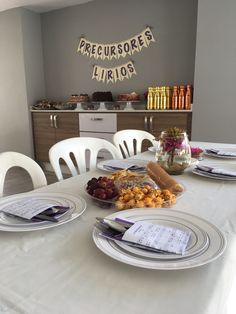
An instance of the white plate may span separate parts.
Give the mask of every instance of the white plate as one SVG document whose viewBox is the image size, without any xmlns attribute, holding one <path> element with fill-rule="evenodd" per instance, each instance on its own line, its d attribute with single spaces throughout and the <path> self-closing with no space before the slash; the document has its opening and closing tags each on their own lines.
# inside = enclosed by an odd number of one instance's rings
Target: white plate
<svg viewBox="0 0 236 314">
<path fill-rule="evenodd" d="M 114 172 L 123 169 L 111 169 L 111 170 L 104 167 L 104 165 L 108 164 L 115 165 L 117 161 L 118 162 L 124 162 L 131 165 L 135 164 L 136 165 L 142 167 L 146 167 L 146 166 L 148 162 L 147 160 L 131 159 L 123 159 L 117 160 L 113 159 L 111 160 L 106 160 L 102 161 L 97 164 L 97 168 L 104 171 L 109 172 Z M 135 169 L 135 172 L 143 173 L 147 171 L 146 170 L 136 171 Z"/>
<path fill-rule="evenodd" d="M 236 159 L 236 156 L 231 156 L 219 155 L 214 153 L 206 152 L 204 149 L 204 155 L 211 157 L 213 157 L 223 159 Z M 236 155 L 236 148 L 215 148 L 213 149 L 219 150 L 223 150 L 229 152 L 235 153 Z"/>
<path fill-rule="evenodd" d="M 204 238 L 199 238 L 200 244 L 196 243 L 192 246 L 198 247 L 194 253 L 187 256 L 177 259 L 162 259 L 154 258 L 145 253 L 144 255 L 139 252 L 130 250 L 111 240 L 103 238 L 99 236 L 99 232 L 95 227 L 93 233 L 93 238 L 96 245 L 99 249 L 109 256 L 121 262 L 135 266 L 145 268 L 154 269 L 171 270 L 191 268 L 203 265 L 213 261 L 219 257 L 224 251 L 226 247 L 226 239 L 220 230 L 214 225 L 199 217 L 179 211 L 168 209 L 135 209 L 117 212 L 106 217 L 110 219 L 117 217 L 133 221 L 140 221 L 144 220 L 157 221 L 163 220 L 164 222 L 171 221 L 171 223 L 181 224 L 188 228 L 192 229 L 194 225 L 197 231 L 197 235 L 200 235 Z M 208 240 L 201 240 L 205 238 L 204 234 L 206 234 Z"/>
<path fill-rule="evenodd" d="M 79 196 L 74 196 L 70 194 L 52 192 L 48 193 L 40 192 L 31 192 L 29 193 L 24 193 L 2 198 L 0 201 L 0 230 L 5 231 L 17 232 L 20 231 L 31 231 L 45 229 L 55 227 L 69 222 L 80 216 L 84 212 L 86 208 L 86 203 L 84 199 Z M 70 209 L 64 214 L 59 217 L 57 223 L 47 221 L 35 222 L 29 221 L 29 222 L 13 217 L 1 212 L 1 207 L 15 203 L 24 198 L 32 198 L 41 200 L 45 200 L 51 203 L 55 203 L 57 205 L 70 207 Z"/>
<path fill-rule="evenodd" d="M 197 175 L 213 179 L 219 180 L 232 181 L 236 181 L 236 177 L 225 176 L 218 174 L 210 173 L 198 170 L 199 169 L 193 169 L 192 172 L 193 173 Z M 206 165 L 216 168 L 224 169 L 228 171 L 232 171 L 236 172 L 236 165 L 234 164 L 218 163 L 220 164 L 214 163 L 207 163 Z"/>
</svg>

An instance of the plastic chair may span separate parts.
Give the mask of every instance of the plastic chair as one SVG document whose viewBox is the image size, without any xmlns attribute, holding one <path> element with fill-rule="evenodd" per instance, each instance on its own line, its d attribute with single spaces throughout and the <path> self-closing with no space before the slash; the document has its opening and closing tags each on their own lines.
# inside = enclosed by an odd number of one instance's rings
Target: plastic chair
<svg viewBox="0 0 236 314">
<path fill-rule="evenodd" d="M 99 138 L 85 137 L 76 137 L 61 141 L 52 146 L 49 151 L 49 158 L 52 166 L 57 177 L 59 181 L 63 180 L 63 176 L 61 167 L 60 163 L 60 159 L 64 160 L 70 171 L 72 176 L 75 176 L 79 174 L 84 173 L 88 170 L 96 170 L 98 152 L 105 149 L 109 152 L 114 159 L 121 159 L 122 157 L 120 151 L 110 142 L 104 139 Z M 87 152 L 90 151 L 88 164 L 86 162 L 86 157 L 88 156 Z"/>
<path fill-rule="evenodd" d="M 6 175 L 8 170 L 13 167 L 20 167 L 26 170 L 29 174 L 32 180 L 34 190 L 35 189 L 48 185 L 47 184 L 46 176 L 41 168 L 34 160 L 27 156 L 23 154 L 16 152 L 2 152 L 4 153 L 0 153 L 0 197 L 4 196 L 3 195 L 4 185 Z"/>
<path fill-rule="evenodd" d="M 130 129 L 125 129 L 127 130 L 122 130 L 115 133 L 113 137 L 113 141 L 115 145 L 121 152 L 124 158 L 127 158 L 135 155 L 141 152 L 142 146 L 142 142 L 145 140 L 149 140 L 153 146 L 156 141 L 155 140 L 155 136 L 148 132 L 147 131 Z"/>
</svg>

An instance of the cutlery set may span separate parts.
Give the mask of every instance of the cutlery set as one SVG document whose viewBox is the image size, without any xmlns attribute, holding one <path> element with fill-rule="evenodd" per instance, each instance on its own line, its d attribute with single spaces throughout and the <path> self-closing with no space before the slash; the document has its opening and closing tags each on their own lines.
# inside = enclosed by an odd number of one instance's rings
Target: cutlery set
<svg viewBox="0 0 236 314">
<path fill-rule="evenodd" d="M 38 222 L 47 221 L 56 223 L 59 222 L 58 218 L 69 210 L 70 208 L 66 206 L 53 206 L 36 215 L 30 219 L 24 218 L 13 214 L 5 213 L 7 215 L 11 217 L 12 217 L 26 221 L 33 222 Z"/>
<path fill-rule="evenodd" d="M 124 234 L 134 223 L 129 221 L 118 218 L 115 218 L 115 220 L 110 219 L 106 218 L 96 217 L 97 222 L 95 223 L 95 227 L 101 231 L 99 234 L 101 237 L 114 241 L 120 241 L 129 246 L 137 248 L 148 251 L 164 254 L 170 254 L 169 252 L 151 247 L 137 243 L 132 242 L 124 240 L 121 238 L 125 235 Z"/>
</svg>

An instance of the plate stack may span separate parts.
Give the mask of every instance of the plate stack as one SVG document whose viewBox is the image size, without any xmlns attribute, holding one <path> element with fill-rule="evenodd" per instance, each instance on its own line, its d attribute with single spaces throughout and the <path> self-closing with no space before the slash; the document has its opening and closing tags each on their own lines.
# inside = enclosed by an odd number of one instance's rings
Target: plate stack
<svg viewBox="0 0 236 314">
<path fill-rule="evenodd" d="M 192 268 L 206 264 L 216 259 L 224 252 L 226 245 L 226 240 L 223 234 L 217 227 L 205 220 L 199 217 L 179 211 L 168 209 L 135 209 L 123 211 L 108 216 L 105 218 L 112 219 L 119 218 L 134 222 L 143 221 L 183 230 L 192 233 L 184 255 L 170 253 L 166 254 L 154 252 L 130 246 L 120 241 L 115 241 L 101 237 L 99 234 L 100 231 L 95 227 L 93 233 L 93 238 L 96 245 L 99 249 L 109 256 L 121 262 L 135 266 L 145 268 L 167 270 Z"/>
</svg>

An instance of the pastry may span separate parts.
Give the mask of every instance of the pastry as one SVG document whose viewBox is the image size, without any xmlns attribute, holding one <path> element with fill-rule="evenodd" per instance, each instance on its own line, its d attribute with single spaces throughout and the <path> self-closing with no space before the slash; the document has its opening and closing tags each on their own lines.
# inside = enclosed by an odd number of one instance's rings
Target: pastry
<svg viewBox="0 0 236 314">
<path fill-rule="evenodd" d="M 176 194 L 183 192 L 183 187 L 175 180 L 163 169 L 162 170 L 161 166 L 154 162 L 150 161 L 147 165 L 146 168 L 149 175 L 158 186 L 162 189 L 167 189 L 173 193 Z"/>
</svg>

